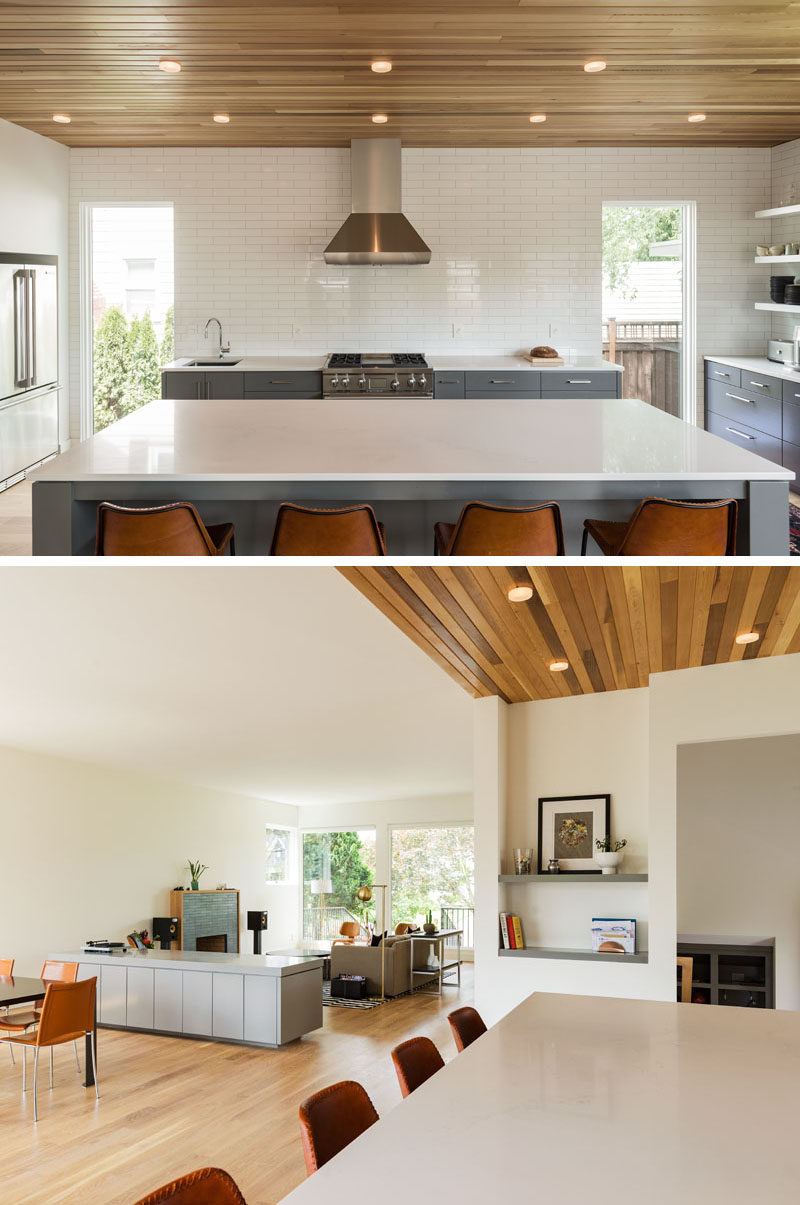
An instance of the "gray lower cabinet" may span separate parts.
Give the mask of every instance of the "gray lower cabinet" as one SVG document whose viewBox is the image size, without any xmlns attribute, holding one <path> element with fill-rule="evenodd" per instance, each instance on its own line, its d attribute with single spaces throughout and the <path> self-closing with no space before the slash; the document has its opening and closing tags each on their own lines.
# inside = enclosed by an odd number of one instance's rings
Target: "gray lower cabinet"
<svg viewBox="0 0 800 1205">
<path fill-rule="evenodd" d="M 706 376 L 709 381 L 716 381 L 731 386 L 741 386 L 741 370 L 731 366 L 709 361 L 706 367 Z"/>
<path fill-rule="evenodd" d="M 322 397 L 322 375 L 320 371 L 297 371 L 295 372 L 251 372 L 245 374 L 244 388 L 246 397 L 261 398 L 285 398 L 314 399 Z"/>
<path fill-rule="evenodd" d="M 706 429 L 734 444 L 800 474 L 800 384 L 763 373 L 756 373 L 711 361 L 706 361 Z"/>
<path fill-rule="evenodd" d="M 167 372 L 162 374 L 162 397 L 181 400 L 186 399 L 213 398 L 220 399 L 240 399 L 244 397 L 245 373 L 218 370 L 210 373 L 186 371 Z"/>
<path fill-rule="evenodd" d="M 212 994 L 212 1037 L 242 1040 L 244 1021 L 244 978 L 243 974 L 227 973 L 214 973 L 213 977 Z"/>
<path fill-rule="evenodd" d="M 126 1023 L 128 1027 L 142 1029 L 152 1029 L 154 1025 L 154 972 L 152 968 L 130 967 L 127 970 L 127 1014 Z"/>
<path fill-rule="evenodd" d="M 206 1036 L 212 1034 L 212 984 L 213 976 L 212 972 L 189 972 L 183 971 L 182 1011 L 182 1033 Z"/>
<path fill-rule="evenodd" d="M 153 1017 L 153 1027 L 157 1030 L 178 1033 L 182 1032 L 182 985 L 183 977 L 181 971 L 154 969 Z"/>
<path fill-rule="evenodd" d="M 460 399 L 465 397 L 465 373 L 461 371 L 434 371 L 434 397 L 443 398 Z"/>
<path fill-rule="evenodd" d="M 123 966 L 109 966 L 100 966 L 100 1004 L 99 1019 L 102 1024 L 125 1026 L 127 1013 L 126 993 L 127 989 L 127 968 Z"/>
<path fill-rule="evenodd" d="M 780 440 L 782 436 L 782 403 L 780 397 L 755 395 L 743 387 L 729 386 L 710 380 L 707 387 L 707 404 L 709 411 L 727 418 Z"/>
<path fill-rule="evenodd" d="M 273 1045 L 278 1044 L 278 995 L 282 981 L 273 977 L 249 975 L 245 977 L 244 996 L 244 1040 Z"/>
<path fill-rule="evenodd" d="M 709 412 L 707 416 L 707 430 L 739 446 L 776 464 L 782 464 L 782 444 L 781 440 L 724 416 Z"/>
<path fill-rule="evenodd" d="M 782 463 L 784 467 L 794 472 L 797 476 L 797 480 L 793 485 L 792 489 L 797 490 L 798 486 L 797 482 L 800 482 L 800 445 L 795 445 L 784 441 L 783 446 L 783 456 Z"/>
<path fill-rule="evenodd" d="M 614 370 L 582 371 L 577 369 L 567 370 L 554 370 L 541 372 L 541 397 L 548 397 L 573 396 L 571 397 L 617 396 L 617 385 L 622 375 Z"/>
<path fill-rule="evenodd" d="M 465 397 L 490 398 L 495 396 L 499 398 L 518 397 L 538 398 L 540 394 L 540 373 L 535 371 L 521 370 L 519 371 L 468 371 L 464 372 L 465 384 Z"/>
</svg>

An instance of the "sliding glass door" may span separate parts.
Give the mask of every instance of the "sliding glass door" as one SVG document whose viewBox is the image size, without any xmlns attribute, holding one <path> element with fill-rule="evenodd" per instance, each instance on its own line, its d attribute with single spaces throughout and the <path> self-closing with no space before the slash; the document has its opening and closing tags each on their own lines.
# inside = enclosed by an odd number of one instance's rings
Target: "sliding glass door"
<svg viewBox="0 0 800 1205">
<path fill-rule="evenodd" d="M 432 912 L 435 923 L 444 929 L 452 928 L 463 929 L 463 945 L 470 949 L 473 945 L 474 887 L 474 829 L 472 825 L 438 825 L 422 827 L 394 827 L 391 833 L 391 871 L 392 927 L 402 922 L 423 924 L 428 910 Z"/>
</svg>

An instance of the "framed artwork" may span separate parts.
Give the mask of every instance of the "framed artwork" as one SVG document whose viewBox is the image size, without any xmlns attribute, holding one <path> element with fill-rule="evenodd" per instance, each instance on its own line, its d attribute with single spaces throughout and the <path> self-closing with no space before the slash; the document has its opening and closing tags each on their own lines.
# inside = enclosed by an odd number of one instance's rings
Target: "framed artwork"
<svg viewBox="0 0 800 1205">
<path fill-rule="evenodd" d="M 558 797 L 540 797 L 538 803 L 538 874 L 548 874 L 548 862 L 554 858 L 558 859 L 561 873 L 584 874 L 600 874 L 600 868 L 594 863 L 595 841 L 608 836 L 610 823 L 610 794 Z"/>
</svg>

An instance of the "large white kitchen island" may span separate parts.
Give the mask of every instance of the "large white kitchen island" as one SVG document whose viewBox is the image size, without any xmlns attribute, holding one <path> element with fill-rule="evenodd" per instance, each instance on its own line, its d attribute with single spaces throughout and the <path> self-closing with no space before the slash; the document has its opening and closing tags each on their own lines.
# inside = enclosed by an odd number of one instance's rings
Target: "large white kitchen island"
<svg viewBox="0 0 800 1205">
<path fill-rule="evenodd" d="M 305 957 L 214 953 L 194 951 L 136 951 L 131 949 L 115 955 L 71 951 L 51 954 L 52 959 L 79 963 L 79 978 L 98 977 L 98 1023 L 102 1026 L 275 1047 L 284 1045 L 322 1026 L 322 959 Z"/>
<path fill-rule="evenodd" d="M 33 551 L 35 555 L 87 555 L 93 553 L 97 505 L 102 500 L 141 506 L 180 500 L 194 502 L 207 523 L 234 521 L 239 554 L 266 555 L 278 504 L 289 500 L 321 506 L 370 501 L 386 525 L 389 552 L 398 556 L 430 553 L 435 521 L 454 521 L 466 500 L 520 503 L 540 499 L 557 499 L 564 514 L 567 552 L 578 553 L 583 517 L 627 519 L 641 498 L 653 495 L 696 500 L 734 496 L 740 502 L 738 552 L 763 556 L 788 555 L 788 492 L 793 472 L 636 400 L 605 396 L 601 398 L 476 399 L 472 398 L 194 399 L 154 401 L 33 472 Z"/>
</svg>

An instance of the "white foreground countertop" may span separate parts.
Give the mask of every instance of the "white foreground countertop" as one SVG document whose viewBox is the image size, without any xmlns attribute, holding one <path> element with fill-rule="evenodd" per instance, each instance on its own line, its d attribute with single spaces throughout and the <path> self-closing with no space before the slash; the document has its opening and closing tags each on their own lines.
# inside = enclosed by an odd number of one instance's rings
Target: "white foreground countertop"
<svg viewBox="0 0 800 1205">
<path fill-rule="evenodd" d="M 622 366 L 601 359 L 590 357 L 575 357 L 559 365 L 533 364 L 523 356 L 517 355 L 484 355 L 425 356 L 432 370 L 500 371 L 547 371 L 581 369 L 585 371 L 599 371 L 604 370 L 622 372 Z M 223 365 L 217 364 L 192 365 L 191 360 L 203 357 L 199 353 L 197 357 L 182 357 L 162 367 L 161 372 L 199 371 L 232 372 L 284 371 L 288 372 L 307 371 L 322 371 L 328 355 L 284 356 L 227 356 L 226 360 L 238 362 Z M 213 359 L 213 354 L 205 359 Z"/>
<path fill-rule="evenodd" d="M 384 1205 L 405 1205 L 421 1185 L 427 1201 L 457 1201 L 461 1205 L 489 1205 L 520 1200 L 617 1205 L 643 1201 L 651 1205 L 730 1205 L 731 1201 L 794 1205 L 799 1200 L 796 1125 L 800 1076 L 800 1013 L 562 995 L 534 994 L 285 1198 L 295 1205 L 327 1205 L 352 1200 L 354 1186 L 378 1185 Z M 408 1164 L 406 1174 L 386 1174 L 401 1157 Z"/>
<path fill-rule="evenodd" d="M 219 973 L 229 973 L 283 977 L 323 965 L 321 959 L 266 954 L 262 955 L 208 952 L 200 951 L 174 951 L 155 950 L 141 951 L 127 947 L 118 953 L 107 954 L 78 951 L 61 952 L 48 955 L 50 959 L 94 965 L 102 965 L 167 966 L 172 969 L 197 971 L 201 969 Z"/>
<path fill-rule="evenodd" d="M 156 400 L 71 449 L 30 474 L 32 482 L 151 481 L 468 481 L 748 480 L 791 481 L 794 473 L 635 399 L 472 399 L 339 398 L 323 400 Z"/>
<path fill-rule="evenodd" d="M 740 369 L 746 372 L 757 373 L 800 383 L 800 370 L 794 370 L 778 362 L 773 361 L 763 356 L 714 356 L 704 356 L 704 361 L 718 363 Z"/>
</svg>

